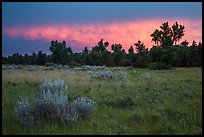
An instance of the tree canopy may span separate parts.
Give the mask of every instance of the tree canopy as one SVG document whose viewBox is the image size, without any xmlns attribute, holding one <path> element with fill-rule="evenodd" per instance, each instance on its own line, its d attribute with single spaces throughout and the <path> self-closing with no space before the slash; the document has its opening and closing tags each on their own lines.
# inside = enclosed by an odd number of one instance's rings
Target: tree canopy
<svg viewBox="0 0 204 137">
<path fill-rule="evenodd" d="M 169 45 L 173 45 L 174 43 L 177 44 L 177 43 L 184 35 L 185 29 L 184 31 L 185 27 L 183 26 L 178 24 L 178 22 L 176 22 L 171 28 L 168 24 L 168 22 L 164 22 L 160 27 L 160 30 L 156 29 L 150 36 L 152 37 L 152 41 L 156 43 L 155 44 L 162 46 Z"/>
</svg>

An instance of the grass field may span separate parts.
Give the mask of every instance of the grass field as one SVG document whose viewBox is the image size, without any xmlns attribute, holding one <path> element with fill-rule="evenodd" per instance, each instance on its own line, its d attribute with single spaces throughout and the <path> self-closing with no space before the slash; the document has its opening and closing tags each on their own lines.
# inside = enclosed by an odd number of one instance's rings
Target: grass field
<svg viewBox="0 0 204 137">
<path fill-rule="evenodd" d="M 62 69 L 47 71 L 40 69 L 36 71 L 30 71 L 22 69 L 16 70 L 2 70 L 2 130 L 3 134 L 41 134 L 45 135 L 66 134 L 101 134 L 105 135 L 112 134 L 125 134 L 129 135 L 136 134 L 152 134 L 202 134 L 202 68 L 177 68 L 173 70 L 156 70 L 140 69 L 118 68 L 110 68 L 111 71 L 117 72 L 122 71 L 128 73 L 128 80 L 124 81 L 118 80 L 112 80 L 94 79 L 88 78 L 88 71 L 70 71 L 67 73 Z M 20 96 L 25 97 L 31 97 L 35 94 L 41 94 L 41 84 L 44 78 L 57 79 L 61 78 L 65 81 L 65 85 L 67 85 L 67 93 L 69 98 L 73 98 L 77 96 L 84 96 L 95 100 L 97 105 L 95 111 L 88 117 L 72 123 L 56 123 L 50 122 L 37 124 L 32 127 L 22 127 L 15 117 L 14 106 Z M 142 76 L 146 73 L 150 73 L 149 78 L 146 79 Z"/>
</svg>

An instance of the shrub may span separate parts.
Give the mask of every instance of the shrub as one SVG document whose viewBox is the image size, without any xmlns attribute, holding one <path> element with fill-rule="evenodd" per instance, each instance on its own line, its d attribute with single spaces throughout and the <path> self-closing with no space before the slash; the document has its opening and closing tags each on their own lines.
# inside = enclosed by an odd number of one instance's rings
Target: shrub
<svg viewBox="0 0 204 137">
<path fill-rule="evenodd" d="M 146 72 L 142 74 L 142 79 L 144 80 L 148 80 L 150 77 L 150 73 L 148 72 Z"/>
<path fill-rule="evenodd" d="M 47 66 L 49 67 L 45 67 L 45 70 L 54 70 L 54 67 L 52 66 Z"/>
<path fill-rule="evenodd" d="M 109 70 L 105 70 L 103 71 L 96 71 L 98 72 L 89 71 L 89 77 L 92 78 L 100 78 L 109 79 L 113 79 L 114 75 L 113 77 L 113 72 Z"/>
<path fill-rule="evenodd" d="M 59 93 L 63 92 L 64 82 L 64 80 L 60 80 L 60 79 L 54 81 L 46 79 L 43 81 L 41 88 L 42 86 L 42 94 L 46 93 L 44 92 L 49 92 L 49 91 L 53 93 L 55 92 L 59 92 Z"/>
<path fill-rule="evenodd" d="M 6 70 L 11 70 L 14 69 L 12 70 L 17 69 L 22 69 L 24 67 L 21 65 L 5 65 L 1 67 L 3 68 L 1 69 Z"/>
<path fill-rule="evenodd" d="M 106 79 L 112 79 L 123 80 L 127 80 L 128 77 L 126 72 L 122 72 L 116 73 L 114 74 L 112 71 L 108 70 L 102 70 L 104 71 L 92 72 L 94 71 L 89 71 L 89 78 L 93 78 Z"/>
<path fill-rule="evenodd" d="M 41 118 L 50 119 L 59 119 L 63 121 L 65 120 L 65 116 L 70 114 L 66 113 L 69 112 L 66 110 L 69 102 L 67 95 L 62 92 L 56 90 L 52 90 L 55 92 L 52 92 L 48 89 L 46 92 L 44 89 L 40 97 L 37 97 L 34 101 L 35 110 L 36 116 L 37 117 L 41 119 Z"/>
<path fill-rule="evenodd" d="M 94 109 L 96 104 L 95 101 L 92 100 L 88 98 L 84 97 L 80 97 L 76 98 L 73 102 L 73 105 L 77 110 L 79 112 L 79 116 L 82 117 L 88 116 Z"/>
<path fill-rule="evenodd" d="M 30 65 L 26 67 L 27 70 L 32 71 L 36 71 L 37 70 L 37 66 L 31 65 Z"/>
<path fill-rule="evenodd" d="M 33 111 L 32 109 L 32 105 L 29 103 L 27 97 L 26 99 L 20 98 L 20 99 L 14 107 L 14 111 L 16 114 L 19 121 L 24 125 L 31 125 L 33 123 L 34 119 Z"/>
<path fill-rule="evenodd" d="M 67 96 L 63 91 L 64 91 L 64 81 L 59 79 L 54 81 L 50 80 L 44 80 L 41 87 L 42 89 L 40 96 L 36 96 L 32 98 L 33 100 L 32 102 L 28 102 L 28 99 L 22 99 L 18 101 L 14 108 L 15 112 L 17 115 L 17 117 L 22 124 L 27 126 L 40 121 L 49 120 L 59 120 L 63 122 L 66 121 L 66 122 L 73 121 L 77 121 L 79 117 L 80 116 L 84 117 L 91 113 L 94 109 L 96 103 L 92 100 L 84 97 L 75 99 L 72 103 Z"/>
<path fill-rule="evenodd" d="M 116 73 L 114 77 L 116 79 L 123 80 L 127 80 L 128 78 L 127 73 L 125 72 L 118 72 L 120 73 Z"/>
<path fill-rule="evenodd" d="M 90 71 L 98 69 L 106 69 L 106 66 L 105 65 L 101 66 L 94 66 L 84 65 L 80 67 L 74 67 L 73 70 L 80 70 L 78 71 L 83 70 L 90 70 Z"/>
<path fill-rule="evenodd" d="M 49 62 L 45 64 L 46 67 L 53 66 L 53 68 L 55 64 L 51 62 Z"/>
</svg>

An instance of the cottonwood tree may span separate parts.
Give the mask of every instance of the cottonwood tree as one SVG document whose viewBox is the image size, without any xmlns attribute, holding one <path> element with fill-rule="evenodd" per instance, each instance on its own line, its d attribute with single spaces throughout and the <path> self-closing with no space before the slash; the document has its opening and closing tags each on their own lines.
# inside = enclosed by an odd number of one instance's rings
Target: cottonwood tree
<svg viewBox="0 0 204 137">
<path fill-rule="evenodd" d="M 176 44 L 184 35 L 185 29 L 184 31 L 185 27 L 183 26 L 178 24 L 178 22 L 175 22 L 171 28 L 168 23 L 169 22 L 165 22 L 160 26 L 160 30 L 158 29 L 155 30 L 150 36 L 152 37 L 152 41 L 156 44 L 161 46 L 172 45 L 175 43 Z"/>
<path fill-rule="evenodd" d="M 146 46 L 139 40 L 138 39 L 137 43 L 134 44 L 136 48 L 137 54 L 136 66 L 139 67 L 147 67 L 151 60 L 151 58 L 148 52 L 148 49 L 144 47 Z"/>
<path fill-rule="evenodd" d="M 57 41 L 57 40 L 55 41 L 51 41 L 50 51 L 52 52 L 52 56 L 51 54 L 54 63 L 65 64 L 69 63 L 72 59 L 72 57 L 73 53 L 71 48 L 70 47 L 66 47 L 66 43 L 64 40 L 62 43 Z"/>
</svg>

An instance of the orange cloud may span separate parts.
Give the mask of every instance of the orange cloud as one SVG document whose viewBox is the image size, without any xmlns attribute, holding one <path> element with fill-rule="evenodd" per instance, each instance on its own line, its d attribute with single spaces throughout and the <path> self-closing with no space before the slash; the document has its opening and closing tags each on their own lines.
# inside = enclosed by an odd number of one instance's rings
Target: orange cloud
<svg viewBox="0 0 204 137">
<path fill-rule="evenodd" d="M 185 26 L 185 34 L 183 38 L 180 42 L 186 40 L 191 44 L 192 40 L 194 40 L 198 42 L 202 41 L 202 21 L 200 20 L 173 19 L 162 21 L 162 19 L 150 19 L 152 20 L 133 21 L 121 22 L 117 22 L 98 24 L 86 24 L 64 25 L 59 25 L 37 26 L 28 27 L 8 28 L 4 29 L 3 33 L 10 37 L 21 37 L 25 39 L 32 40 L 43 40 L 47 41 L 56 40 L 62 41 L 64 40 L 74 49 L 73 45 L 68 41 L 75 41 L 75 43 L 79 43 L 84 45 L 74 45 L 74 46 L 78 46 L 82 48 L 86 46 L 91 47 L 96 45 L 100 40 L 100 39 L 104 39 L 104 41 L 109 41 L 110 45 L 115 43 L 117 44 L 121 43 L 126 51 L 138 41 L 136 40 L 141 40 L 147 48 L 151 48 L 154 44 L 151 40 L 150 34 L 154 33 L 154 30 L 160 27 L 162 23 L 168 21 L 171 27 L 176 21 L 180 24 Z"/>
</svg>

